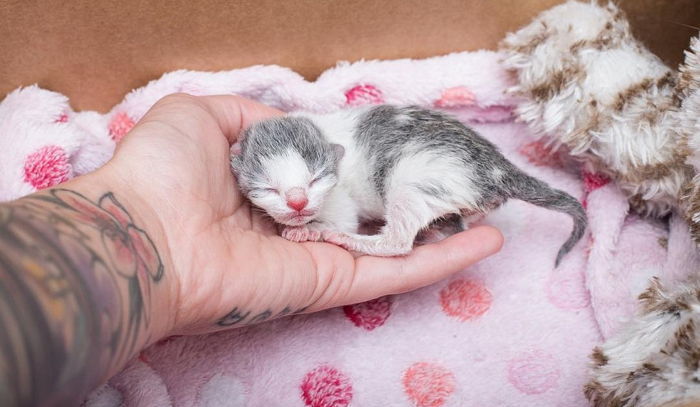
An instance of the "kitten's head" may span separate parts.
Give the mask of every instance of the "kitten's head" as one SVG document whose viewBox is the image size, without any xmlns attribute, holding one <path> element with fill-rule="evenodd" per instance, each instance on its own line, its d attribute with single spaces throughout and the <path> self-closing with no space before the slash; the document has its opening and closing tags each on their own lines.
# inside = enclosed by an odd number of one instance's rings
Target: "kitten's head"
<svg viewBox="0 0 700 407">
<path fill-rule="evenodd" d="M 252 203 L 264 210 L 279 223 L 294 226 L 306 224 L 317 217 L 325 198 L 338 181 L 338 165 L 344 153 L 343 146 L 329 143 L 318 128 L 311 120 L 299 117 L 282 117 L 262 121 L 251 126 L 243 135 L 241 141 L 232 147 L 231 166 L 242 192 L 249 198 Z"/>
</svg>

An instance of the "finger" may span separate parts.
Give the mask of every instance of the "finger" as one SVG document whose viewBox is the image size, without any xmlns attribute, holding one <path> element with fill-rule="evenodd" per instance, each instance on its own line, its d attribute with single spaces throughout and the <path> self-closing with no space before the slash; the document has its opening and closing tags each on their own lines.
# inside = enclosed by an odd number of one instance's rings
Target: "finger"
<svg viewBox="0 0 700 407">
<path fill-rule="evenodd" d="M 397 294 L 413 290 L 434 283 L 468 267 L 478 261 L 499 251 L 503 243 L 503 236 L 497 229 L 487 226 L 480 226 L 455 235 L 436 243 L 418 247 L 409 255 L 405 257 L 386 258 L 367 256 L 360 257 L 356 261 L 355 279 L 349 293 L 348 303 L 357 303 L 389 294 Z"/>
<path fill-rule="evenodd" d="M 213 96 L 203 96 L 198 98 L 207 108 L 218 123 L 222 131 L 228 140 L 230 145 L 234 142 L 242 131 L 254 123 L 260 120 L 272 117 L 281 116 L 284 112 L 251 100 L 235 95 L 215 95 Z"/>
</svg>

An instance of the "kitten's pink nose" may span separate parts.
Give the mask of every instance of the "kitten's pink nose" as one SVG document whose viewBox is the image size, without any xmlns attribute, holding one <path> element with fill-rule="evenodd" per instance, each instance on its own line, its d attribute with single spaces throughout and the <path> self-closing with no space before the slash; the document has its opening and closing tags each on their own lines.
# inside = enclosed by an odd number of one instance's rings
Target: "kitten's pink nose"
<svg viewBox="0 0 700 407">
<path fill-rule="evenodd" d="M 297 211 L 300 211 L 304 209 L 308 203 L 305 191 L 301 188 L 293 188 L 286 192 L 286 198 L 288 207 Z"/>
<path fill-rule="evenodd" d="M 305 197 L 298 200 L 287 200 L 287 206 L 292 209 L 299 211 L 303 210 L 306 206 L 309 200 L 305 198 Z"/>
</svg>

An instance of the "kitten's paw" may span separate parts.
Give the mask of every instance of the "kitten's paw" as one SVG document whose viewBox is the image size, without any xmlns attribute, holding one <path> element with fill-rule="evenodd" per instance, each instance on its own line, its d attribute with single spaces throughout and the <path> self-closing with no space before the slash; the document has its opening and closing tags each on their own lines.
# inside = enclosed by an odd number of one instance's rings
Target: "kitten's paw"
<svg viewBox="0 0 700 407">
<path fill-rule="evenodd" d="M 322 236 L 320 231 L 306 226 L 302 226 L 300 227 L 285 227 L 281 233 L 282 237 L 288 240 L 296 242 L 306 242 L 311 241 L 313 242 L 320 241 Z"/>
<path fill-rule="evenodd" d="M 345 249 L 350 251 L 349 242 L 349 237 L 343 233 L 335 231 L 328 230 L 322 232 L 322 238 L 324 242 L 332 243 Z"/>
<path fill-rule="evenodd" d="M 406 255 L 412 251 L 412 242 L 400 242 L 396 244 L 384 240 L 381 235 L 367 236 L 357 236 L 349 235 L 339 232 L 333 231 L 323 232 L 323 237 L 324 241 L 340 246 L 347 250 L 368 255 L 385 257 Z"/>
</svg>

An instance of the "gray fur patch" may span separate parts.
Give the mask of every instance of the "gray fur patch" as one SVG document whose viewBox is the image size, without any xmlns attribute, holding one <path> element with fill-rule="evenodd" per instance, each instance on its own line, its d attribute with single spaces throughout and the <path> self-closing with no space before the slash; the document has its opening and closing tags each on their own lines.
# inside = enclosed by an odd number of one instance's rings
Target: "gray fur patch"
<svg viewBox="0 0 700 407">
<path fill-rule="evenodd" d="M 424 193 L 430 196 L 444 196 L 450 192 L 443 186 L 438 184 L 413 183 L 411 186 Z"/>
<path fill-rule="evenodd" d="M 492 175 L 495 168 L 503 170 L 505 178 L 514 168 L 500 153 L 495 145 L 486 140 L 454 118 L 442 113 L 413 106 L 405 107 L 397 107 L 389 105 L 381 105 L 368 110 L 360 119 L 358 129 L 355 135 L 356 141 L 360 148 L 364 148 L 372 169 L 373 181 L 381 196 L 385 194 L 385 182 L 404 153 L 409 150 L 415 150 L 423 152 L 434 151 L 440 155 L 457 157 L 465 163 L 465 168 L 470 168 L 472 182 L 476 183 L 483 200 L 482 204 L 486 210 L 495 204 L 501 204 L 503 200 Z M 421 188 L 431 188 L 429 185 Z"/>
</svg>

